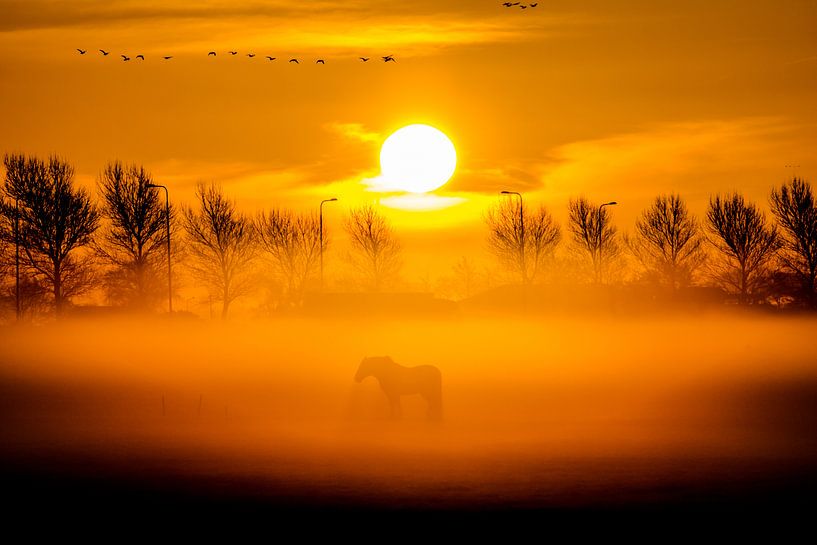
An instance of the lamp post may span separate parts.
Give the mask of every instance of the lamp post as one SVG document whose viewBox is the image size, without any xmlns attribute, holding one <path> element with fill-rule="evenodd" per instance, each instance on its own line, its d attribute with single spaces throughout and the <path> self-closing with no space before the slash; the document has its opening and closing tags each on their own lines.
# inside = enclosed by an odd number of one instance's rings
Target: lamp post
<svg viewBox="0 0 817 545">
<path fill-rule="evenodd" d="M 601 269 L 602 247 L 602 232 L 601 215 L 603 207 L 617 205 L 617 201 L 611 201 L 606 203 L 601 204 L 598 209 L 597 220 L 597 254 L 596 271 L 597 283 L 601 284 Z"/>
<path fill-rule="evenodd" d="M 166 196 L 166 229 L 167 247 L 168 291 L 168 302 L 169 314 L 172 314 L 172 287 L 171 264 L 171 244 L 170 221 L 169 198 L 169 193 L 166 186 L 158 184 L 148 183 L 146 187 L 155 188 L 160 188 L 164 189 Z"/>
<path fill-rule="evenodd" d="M 329 198 L 331 199 L 321 200 L 319 208 L 319 229 L 320 251 L 320 288 L 323 292 L 324 284 L 324 275 L 323 252 L 324 248 L 323 239 L 323 220 L 322 209 L 324 204 L 328 202 L 334 202 L 338 200 L 337 198 Z"/>
<path fill-rule="evenodd" d="M 21 319 L 22 311 L 20 292 L 20 251 L 19 228 L 19 198 L 15 198 L 15 224 L 14 228 L 15 236 L 15 291 L 16 313 L 16 318 L 18 322 Z"/>
<path fill-rule="evenodd" d="M 501 191 L 501 194 L 506 195 L 516 195 L 519 199 L 519 208 L 520 230 L 521 234 L 520 239 L 520 261 L 523 283 L 527 283 L 527 274 L 525 258 L 525 235 L 523 209 L 523 199 L 521 193 L 513 191 Z"/>
</svg>

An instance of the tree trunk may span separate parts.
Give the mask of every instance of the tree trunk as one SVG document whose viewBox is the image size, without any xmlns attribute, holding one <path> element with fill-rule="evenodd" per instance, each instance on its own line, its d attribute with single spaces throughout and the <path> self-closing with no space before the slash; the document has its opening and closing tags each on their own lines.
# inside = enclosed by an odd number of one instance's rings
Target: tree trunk
<svg viewBox="0 0 817 545">
<path fill-rule="evenodd" d="M 54 263 L 54 270 L 53 291 L 56 317 L 60 318 L 63 312 L 63 300 L 61 286 L 61 271 L 58 263 Z"/>
<path fill-rule="evenodd" d="M 221 319 L 226 320 L 230 304 L 229 292 L 229 288 L 225 287 L 223 291 L 222 298 L 223 303 L 222 306 Z"/>
</svg>

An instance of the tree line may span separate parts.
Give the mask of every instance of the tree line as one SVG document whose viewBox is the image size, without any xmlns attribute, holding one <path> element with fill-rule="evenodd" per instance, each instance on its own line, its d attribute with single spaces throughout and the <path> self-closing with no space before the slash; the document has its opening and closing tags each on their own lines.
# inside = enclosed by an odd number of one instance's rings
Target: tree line
<svg viewBox="0 0 817 545">
<path fill-rule="evenodd" d="M 621 235 L 613 224 L 608 203 L 598 205 L 583 197 L 571 199 L 568 206 L 567 260 L 579 265 L 574 271 L 584 270 L 590 282 L 601 284 L 620 281 L 628 276 L 624 268 L 630 266 L 629 282 L 647 284 L 676 292 L 690 286 L 711 285 L 736 296 L 738 303 L 761 304 L 771 301 L 786 302 L 814 308 L 817 304 L 815 280 L 817 276 L 817 210 L 811 185 L 803 179 L 795 177 L 772 189 L 769 198 L 772 220 L 756 205 L 737 193 L 711 195 L 704 220 L 694 217 L 679 194 L 660 195 L 638 216 L 634 233 Z M 487 214 L 490 250 L 524 285 L 535 282 L 562 241 L 562 231 L 545 208 L 529 209 L 519 198 L 519 203 L 507 199 Z"/>
<path fill-rule="evenodd" d="M 265 279 L 272 279 L 279 290 L 278 300 L 297 303 L 314 281 L 322 247 L 326 249 L 328 238 L 315 214 L 276 208 L 250 216 L 240 211 L 218 184 L 198 184 L 193 205 L 180 209 L 161 198 L 150 174 L 143 167 L 112 161 L 98 176 L 97 187 L 100 198 L 97 204 L 90 192 L 75 183 L 73 167 L 57 155 L 44 159 L 9 153 L 4 158 L 5 176 L 0 194 L 0 271 L 5 298 L 18 304 L 18 315 L 51 312 L 62 315 L 72 298 L 102 287 L 109 303 L 137 310 L 159 309 L 167 293 L 168 269 L 182 267 L 199 286 L 205 287 L 213 300 L 221 304 L 221 317 L 226 317 L 233 302 L 256 288 Z M 359 272 L 363 289 L 378 291 L 398 271 L 400 246 L 389 223 L 372 205 L 351 210 L 343 224 L 351 239 L 349 262 Z"/>
<path fill-rule="evenodd" d="M 241 212 L 218 184 L 198 184 L 193 205 L 180 208 L 164 200 L 150 174 L 141 166 L 111 161 L 97 177 L 97 198 L 74 182 L 74 168 L 60 157 L 37 158 L 18 154 L 4 155 L 5 176 L 0 193 L 0 279 L 6 300 L 16 303 L 18 315 L 63 314 L 73 298 L 101 287 L 109 303 L 137 310 L 159 309 L 168 295 L 169 268 L 178 289 L 181 269 L 217 303 L 224 318 L 235 300 L 266 285 L 278 304 L 296 304 L 310 291 L 319 289 L 318 266 L 329 239 L 317 215 L 277 207 L 251 215 Z M 754 304 L 774 299 L 814 307 L 817 270 L 817 211 L 810 183 L 796 177 L 771 191 L 769 199 L 773 220 L 738 193 L 712 196 L 703 222 L 694 217 L 679 194 L 659 195 L 639 217 L 632 234 L 621 235 L 613 224 L 610 203 L 596 204 L 583 197 L 570 199 L 566 235 L 545 207 L 529 208 L 521 197 L 500 199 L 485 215 L 488 248 L 513 282 L 527 285 L 542 282 L 553 268 L 557 247 L 566 246 L 561 258 L 590 283 L 605 284 L 627 281 L 659 286 L 674 292 L 693 285 L 714 285 L 734 294 L 742 304 Z M 393 285 L 402 264 L 400 241 L 391 225 L 376 207 L 369 205 L 350 210 L 342 223 L 350 244 L 343 257 L 357 289 L 381 292 Z M 478 271 L 467 258 L 460 259 L 453 271 L 467 296 L 474 293 Z"/>
</svg>

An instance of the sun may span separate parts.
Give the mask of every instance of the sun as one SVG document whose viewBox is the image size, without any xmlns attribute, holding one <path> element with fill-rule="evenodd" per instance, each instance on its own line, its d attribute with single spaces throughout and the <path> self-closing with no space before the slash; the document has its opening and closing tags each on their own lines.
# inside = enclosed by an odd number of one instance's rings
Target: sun
<svg viewBox="0 0 817 545">
<path fill-rule="evenodd" d="M 452 142 L 443 132 L 431 126 L 423 124 L 413 124 L 398 129 L 385 140 L 381 148 L 380 157 L 382 176 L 387 185 L 396 189 L 418 194 L 430 192 L 444 185 L 453 175 L 456 167 L 457 159 L 456 151 Z"/>
</svg>

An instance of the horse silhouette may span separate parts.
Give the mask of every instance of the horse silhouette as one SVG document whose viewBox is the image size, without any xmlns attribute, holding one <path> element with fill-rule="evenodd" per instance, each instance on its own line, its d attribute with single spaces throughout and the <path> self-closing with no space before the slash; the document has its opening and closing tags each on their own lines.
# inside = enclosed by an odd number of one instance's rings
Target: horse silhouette
<svg viewBox="0 0 817 545">
<path fill-rule="evenodd" d="M 402 415 L 400 396 L 418 394 L 424 397 L 428 404 L 428 415 L 430 420 L 440 420 L 442 416 L 441 381 L 441 373 L 437 367 L 429 365 L 407 367 L 394 362 L 388 355 L 378 357 L 367 357 L 362 360 L 355 375 L 355 381 L 359 383 L 369 376 L 375 377 L 379 382 L 390 403 L 392 418 L 399 419 Z"/>
</svg>

